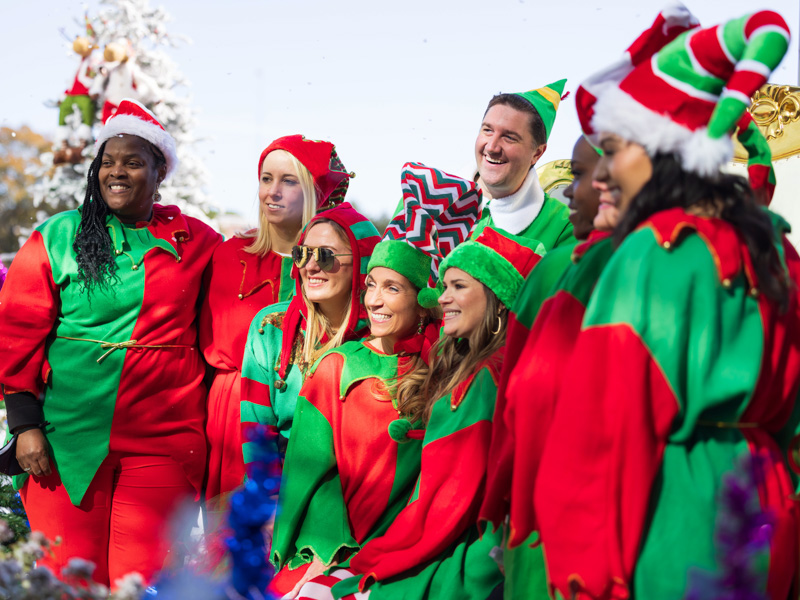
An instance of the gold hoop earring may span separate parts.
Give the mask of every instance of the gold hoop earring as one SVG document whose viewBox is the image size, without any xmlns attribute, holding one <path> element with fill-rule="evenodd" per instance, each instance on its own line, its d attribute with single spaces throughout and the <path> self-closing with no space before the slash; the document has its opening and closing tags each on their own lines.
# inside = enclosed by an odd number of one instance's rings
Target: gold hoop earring
<svg viewBox="0 0 800 600">
<path fill-rule="evenodd" d="M 496 328 L 492 331 L 492 334 L 495 335 L 499 334 L 502 328 L 502 320 L 499 314 L 498 313 L 497 318 L 498 320 Z"/>
</svg>

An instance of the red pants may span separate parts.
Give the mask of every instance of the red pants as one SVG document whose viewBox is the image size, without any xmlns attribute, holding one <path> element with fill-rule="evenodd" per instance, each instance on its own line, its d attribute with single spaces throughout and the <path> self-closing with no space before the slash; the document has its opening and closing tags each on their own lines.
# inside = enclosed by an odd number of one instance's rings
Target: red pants
<svg viewBox="0 0 800 600">
<path fill-rule="evenodd" d="M 132 455 L 112 452 L 101 465 L 79 507 L 72 504 L 57 472 L 47 477 L 30 477 L 20 492 L 32 530 L 41 532 L 52 541 L 60 537 L 61 543 L 53 547 L 53 556 L 48 556 L 39 562 L 60 576 L 61 570 L 75 556 L 96 563 L 94 580 L 108 587 L 129 572 L 138 572 L 149 582 L 165 565 L 170 555 L 173 539 L 187 539 L 186 531 L 176 531 L 174 518 L 177 509 L 194 503 L 195 491 L 179 464 L 169 457 Z"/>
</svg>

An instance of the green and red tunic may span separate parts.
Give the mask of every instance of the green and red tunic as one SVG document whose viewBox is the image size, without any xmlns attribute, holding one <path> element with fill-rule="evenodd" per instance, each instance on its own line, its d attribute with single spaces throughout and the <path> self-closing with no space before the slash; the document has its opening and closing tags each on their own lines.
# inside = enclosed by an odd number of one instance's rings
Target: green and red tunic
<svg viewBox="0 0 800 600">
<path fill-rule="evenodd" d="M 37 228 L 16 256 L 0 296 L 0 379 L 6 395 L 25 391 L 37 397 L 44 390 L 44 418 L 51 423 L 46 432 L 52 456 L 71 501 L 77 506 L 109 451 L 169 455 L 182 465 L 190 482 L 200 491 L 205 468 L 206 447 L 204 430 L 205 410 L 204 364 L 197 346 L 196 320 L 203 275 L 221 236 L 198 220 L 182 215 L 178 207 L 155 205 L 151 222 L 125 226 L 114 215 L 106 218 L 117 268 L 106 287 L 94 287 L 88 296 L 80 280 L 73 245 L 80 221 L 79 209 L 58 214 Z M 14 484 L 19 489 L 27 476 L 16 476 Z"/>
<path fill-rule="evenodd" d="M 398 444 L 389 434 L 389 425 L 398 418 L 398 412 L 385 391 L 383 382 L 394 379 L 406 358 L 381 353 L 364 342 L 352 341 L 326 353 L 309 372 L 298 399 L 281 482 L 278 510 L 270 559 L 277 567 L 294 569 L 317 558 L 327 564 L 347 558 L 369 540 L 383 533 L 406 504 L 419 474 L 421 445 L 420 439 Z"/>
<path fill-rule="evenodd" d="M 749 250 L 736 229 L 720 219 L 693 216 L 678 208 L 654 214 L 624 241 L 603 271 L 587 308 L 569 366 L 583 375 L 563 379 L 534 494 L 535 504 L 552 586 L 567 597 L 571 586 L 591 598 L 644 597 L 657 600 L 685 597 L 688 568 L 716 569 L 714 530 L 718 496 L 724 474 L 733 469 L 740 454 L 750 452 L 763 458 L 765 480 L 759 484 L 760 501 L 775 517 L 766 596 L 785 599 L 797 573 L 798 521 L 787 454 L 800 422 L 797 398 L 800 381 L 800 308 L 795 290 L 785 313 L 759 292 Z M 775 240 L 792 282 L 800 282 L 800 258 L 782 234 Z"/>
<path fill-rule="evenodd" d="M 349 569 L 362 575 L 336 585 L 333 590 L 335 598 L 355 591 L 356 582 L 360 591 L 369 588 L 371 598 L 485 599 L 504 580 L 497 563 L 489 554 L 502 542 L 500 534 L 487 534 L 481 539 L 475 524 L 487 474 L 491 467 L 488 458 L 494 407 L 503 354 L 501 350 L 478 366 L 473 374 L 433 405 L 423 441 L 421 470 L 414 493 L 407 505 L 383 535 L 368 542 L 351 560 Z"/>
</svg>

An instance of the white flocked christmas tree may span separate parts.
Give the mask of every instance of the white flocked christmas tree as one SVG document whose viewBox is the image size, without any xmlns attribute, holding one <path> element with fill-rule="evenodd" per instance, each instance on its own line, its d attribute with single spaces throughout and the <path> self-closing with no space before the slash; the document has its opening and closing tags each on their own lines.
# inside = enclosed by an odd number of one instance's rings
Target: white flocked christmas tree
<svg viewBox="0 0 800 600">
<path fill-rule="evenodd" d="M 168 132 L 175 138 L 180 165 L 178 171 L 160 187 L 162 203 L 178 205 L 184 213 L 201 219 L 213 225 L 215 211 L 204 190 L 207 179 L 206 171 L 194 148 L 196 140 L 193 134 L 195 119 L 187 89 L 189 84 L 174 62 L 167 54 L 166 49 L 190 42 L 185 36 L 168 34 L 167 27 L 170 17 L 162 7 L 151 8 L 148 0 L 102 0 L 99 12 L 96 16 L 89 14 L 85 16 L 86 23 L 93 31 L 100 58 L 108 44 L 125 44 L 133 68 L 142 80 L 137 87 L 143 92 L 139 100 L 153 112 Z M 87 172 L 95 153 L 93 142 L 84 151 L 82 161 L 75 164 L 69 163 L 53 166 L 53 156 L 51 152 L 42 157 L 43 166 L 37 172 L 38 179 L 32 190 L 35 205 L 39 208 L 36 219 L 40 223 L 53 213 L 76 208 L 84 201 Z M 77 111 L 67 119 L 67 129 L 76 129 L 80 124 L 80 117 Z M 95 134 L 101 126 L 100 114 L 103 104 L 102 95 L 97 104 L 97 117 L 94 127 Z M 31 231 L 26 231 L 20 240 L 21 244 Z M 75 33 L 84 34 L 80 30 L 76 20 Z"/>
</svg>

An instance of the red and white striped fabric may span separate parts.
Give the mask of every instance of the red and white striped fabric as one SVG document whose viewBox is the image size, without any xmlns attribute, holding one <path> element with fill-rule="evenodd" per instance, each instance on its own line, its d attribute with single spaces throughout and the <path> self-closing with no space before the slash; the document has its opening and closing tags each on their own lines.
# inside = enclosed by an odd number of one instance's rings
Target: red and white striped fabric
<svg viewBox="0 0 800 600">
<path fill-rule="evenodd" d="M 334 585 L 345 579 L 356 576 L 356 573 L 352 572 L 347 569 L 336 569 L 328 575 L 324 574 L 316 577 L 304 585 L 297 596 L 297 600 L 334 600 L 331 589 Z M 346 595 L 342 597 L 342 600 L 367 600 L 370 595 L 370 591 Z"/>
</svg>

